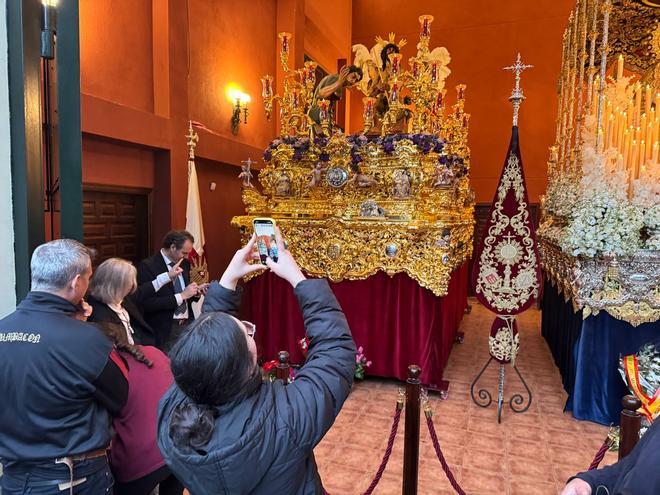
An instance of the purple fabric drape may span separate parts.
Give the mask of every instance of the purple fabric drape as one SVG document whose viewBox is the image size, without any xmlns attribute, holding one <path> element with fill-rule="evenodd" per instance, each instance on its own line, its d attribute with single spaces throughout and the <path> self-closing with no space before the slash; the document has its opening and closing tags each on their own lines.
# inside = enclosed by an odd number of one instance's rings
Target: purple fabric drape
<svg viewBox="0 0 660 495">
<path fill-rule="evenodd" d="M 405 274 L 397 274 L 392 277 L 380 272 L 366 279 L 330 284 L 345 313 L 357 346 L 363 346 L 365 355 L 374 363 L 368 370 L 368 375 L 406 379 L 408 366 L 413 363 L 422 367 L 422 383 L 438 386 L 467 303 L 467 263 L 452 274 L 448 295 L 440 299 Z M 260 356 L 267 360 L 275 358 L 279 350 L 290 351 L 292 363 L 302 363 L 303 359 L 298 342 L 304 335 L 303 322 L 291 286 L 271 273 L 265 273 L 246 284 L 244 297 L 243 316 L 257 325 L 256 339 Z"/>
</svg>

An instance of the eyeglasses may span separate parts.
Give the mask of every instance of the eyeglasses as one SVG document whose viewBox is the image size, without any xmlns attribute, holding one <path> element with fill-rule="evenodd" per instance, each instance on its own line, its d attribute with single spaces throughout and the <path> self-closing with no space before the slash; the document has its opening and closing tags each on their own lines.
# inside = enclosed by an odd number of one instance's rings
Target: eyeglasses
<svg viewBox="0 0 660 495">
<path fill-rule="evenodd" d="M 246 328 L 246 332 L 249 337 L 254 338 L 254 337 L 256 333 L 256 325 L 253 323 L 248 321 L 242 320 L 241 320 L 243 324 L 244 324 Z"/>
</svg>

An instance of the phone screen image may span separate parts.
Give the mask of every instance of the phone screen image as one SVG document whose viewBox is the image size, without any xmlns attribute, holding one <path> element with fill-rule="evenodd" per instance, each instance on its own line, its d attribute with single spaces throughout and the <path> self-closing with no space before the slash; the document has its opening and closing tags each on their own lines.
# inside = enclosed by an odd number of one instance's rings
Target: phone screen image
<svg viewBox="0 0 660 495">
<path fill-rule="evenodd" d="M 261 263 L 266 264 L 267 257 L 269 257 L 276 262 L 278 261 L 278 251 L 274 225 L 272 221 L 268 219 L 256 219 L 254 222 L 254 227 L 257 238 L 256 241 Z"/>
</svg>

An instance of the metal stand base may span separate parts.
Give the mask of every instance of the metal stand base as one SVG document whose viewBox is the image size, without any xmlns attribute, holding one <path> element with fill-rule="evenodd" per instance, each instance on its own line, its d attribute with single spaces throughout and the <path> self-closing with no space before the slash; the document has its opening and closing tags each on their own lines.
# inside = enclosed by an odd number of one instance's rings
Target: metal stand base
<svg viewBox="0 0 660 495">
<path fill-rule="evenodd" d="M 528 410 L 532 402 L 532 393 L 515 364 L 512 366 L 525 389 L 527 393 L 526 399 L 520 394 L 514 394 L 508 401 L 509 406 L 514 413 L 522 413 Z M 473 401 L 476 405 L 485 408 L 489 407 L 493 401 L 491 393 L 485 389 L 479 389 L 475 397 L 475 388 L 477 383 L 483 374 L 494 359 L 495 358 L 491 357 L 473 381 L 470 388 L 470 394 Z M 504 393 L 505 365 L 500 363 L 499 368 L 498 393 L 497 402 L 497 421 L 501 424 L 501 417 L 504 401 Z"/>
</svg>

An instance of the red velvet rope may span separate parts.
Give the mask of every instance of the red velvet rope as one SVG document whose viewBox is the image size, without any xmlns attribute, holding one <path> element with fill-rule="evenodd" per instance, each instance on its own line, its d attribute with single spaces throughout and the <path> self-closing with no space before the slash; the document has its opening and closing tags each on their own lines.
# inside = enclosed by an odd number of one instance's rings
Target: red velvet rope
<svg viewBox="0 0 660 495">
<path fill-rule="evenodd" d="M 377 486 L 387 465 L 392 452 L 394 441 L 397 433 L 402 411 L 402 409 L 397 403 L 397 407 L 394 416 L 390 434 L 385 452 L 378 470 L 374 478 L 368 488 L 363 495 L 371 495 L 374 490 Z M 324 488 L 324 494 L 329 495 L 329 494 Z"/>
<path fill-rule="evenodd" d="M 436 433 L 431 415 L 426 415 L 427 424 L 436 454 L 449 481 L 456 492 L 460 495 L 466 495 L 463 489 L 459 485 L 449 467 L 441 450 L 438 438 Z"/>
<path fill-rule="evenodd" d="M 373 480 L 368 488 L 363 495 L 371 495 L 378 484 L 387 465 L 392 452 L 394 442 L 398 429 L 398 427 L 402 411 L 401 407 L 397 405 L 386 450 L 385 451 L 379 468 Z"/>
<path fill-rule="evenodd" d="M 603 459 L 610 445 L 610 441 L 607 437 L 605 441 L 597 452 L 595 456 L 588 469 L 589 471 L 592 470 L 597 469 L 600 463 Z"/>
</svg>

